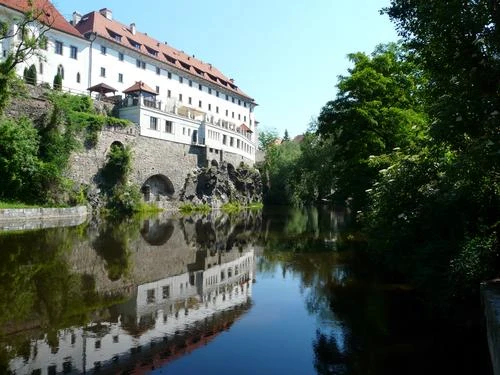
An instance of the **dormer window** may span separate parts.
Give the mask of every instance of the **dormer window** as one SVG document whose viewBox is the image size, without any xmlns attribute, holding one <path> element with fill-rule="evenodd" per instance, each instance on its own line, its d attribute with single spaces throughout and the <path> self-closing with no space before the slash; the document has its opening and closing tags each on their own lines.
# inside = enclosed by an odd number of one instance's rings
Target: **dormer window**
<svg viewBox="0 0 500 375">
<path fill-rule="evenodd" d="M 118 42 L 121 42 L 122 36 L 113 31 L 109 29 L 105 29 L 107 30 L 110 37 L 112 39 Z"/>
<path fill-rule="evenodd" d="M 132 47 L 140 50 L 141 49 L 141 45 L 142 44 L 138 43 L 132 39 L 131 38 L 127 38 L 129 42 L 132 46 Z"/>
<path fill-rule="evenodd" d="M 151 48 L 146 46 L 146 49 L 149 54 L 154 56 L 157 57 L 158 55 L 158 51 L 155 50 Z"/>
</svg>

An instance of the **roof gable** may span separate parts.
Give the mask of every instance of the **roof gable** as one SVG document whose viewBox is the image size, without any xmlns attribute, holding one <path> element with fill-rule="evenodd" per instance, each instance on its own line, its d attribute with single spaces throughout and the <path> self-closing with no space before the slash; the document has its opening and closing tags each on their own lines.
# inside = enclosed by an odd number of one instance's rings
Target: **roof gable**
<svg viewBox="0 0 500 375">
<path fill-rule="evenodd" d="M 50 1 L 46 0 L 32 0 L 31 3 L 27 0 L 0 0 L 0 5 L 2 5 L 9 8 L 23 13 L 32 10 L 40 11 L 37 20 L 53 29 L 81 38 L 83 38 L 82 34 L 66 20 Z"/>
</svg>

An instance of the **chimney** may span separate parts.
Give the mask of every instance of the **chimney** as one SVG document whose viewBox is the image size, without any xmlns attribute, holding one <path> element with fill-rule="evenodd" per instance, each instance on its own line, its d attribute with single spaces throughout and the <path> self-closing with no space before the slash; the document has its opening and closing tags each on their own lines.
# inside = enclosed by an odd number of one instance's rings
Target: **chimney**
<svg viewBox="0 0 500 375">
<path fill-rule="evenodd" d="M 72 25 L 74 26 L 79 23 L 82 17 L 83 16 L 79 13 L 75 11 L 74 13 L 73 11 L 72 18 Z"/>
<path fill-rule="evenodd" d="M 130 26 L 130 31 L 134 36 L 136 33 L 136 27 L 135 23 L 131 23 Z"/>
<path fill-rule="evenodd" d="M 111 10 L 106 8 L 102 8 L 99 12 L 100 12 L 100 14 L 104 16 L 106 18 L 110 20 L 112 20 L 112 12 Z"/>
</svg>

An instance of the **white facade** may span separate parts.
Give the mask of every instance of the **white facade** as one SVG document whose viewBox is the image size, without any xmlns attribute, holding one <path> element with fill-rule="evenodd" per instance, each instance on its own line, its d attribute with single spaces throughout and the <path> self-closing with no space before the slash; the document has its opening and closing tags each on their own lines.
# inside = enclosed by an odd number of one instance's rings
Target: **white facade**
<svg viewBox="0 0 500 375">
<path fill-rule="evenodd" d="M 47 40 L 46 49 L 39 50 L 37 54 L 32 56 L 24 62 L 18 65 L 16 69 L 19 76 L 22 76 L 25 68 L 34 65 L 37 71 L 37 84 L 45 83 L 52 87 L 54 78 L 59 71 L 63 77 L 63 81 L 62 86 L 65 91 L 82 94 L 87 94 L 88 73 L 89 61 L 89 50 L 90 42 L 82 37 L 78 37 L 55 29 L 48 29 L 44 34 Z M 0 45 L 2 58 L 6 57 L 9 51 L 13 50 L 20 42 L 21 38 L 16 32 L 17 28 L 16 21 L 22 18 L 22 13 L 0 5 L 0 21 L 10 25 L 10 34 L 15 36 L 2 40 Z M 48 28 L 37 22 L 33 22 L 30 28 L 33 34 L 38 35 L 41 30 L 45 30 Z"/>
<path fill-rule="evenodd" d="M 111 41 L 98 36 L 93 42 L 90 55 L 92 71 L 89 87 L 104 83 L 116 89 L 120 93 L 133 85 L 136 81 L 141 81 L 157 92 L 156 102 L 153 106 L 144 104 L 144 100 L 124 100 L 120 116 L 140 125 L 141 135 L 187 144 L 196 144 L 224 152 L 231 152 L 242 156 L 252 163 L 254 162 L 257 142 L 255 127 L 254 109 L 255 105 L 248 100 L 230 91 L 176 69 L 141 53 L 131 50 Z M 246 132 L 239 127 L 244 123 L 252 132 Z M 166 130 L 166 122 L 171 123 Z M 152 116 L 158 120 L 151 120 Z"/>
<path fill-rule="evenodd" d="M 238 91 L 229 89 L 232 81 L 225 87 L 171 65 L 154 56 L 123 45 L 119 42 L 91 31 L 80 37 L 55 29 L 46 31 L 47 41 L 46 49 L 40 51 L 40 56 L 34 56 L 17 67 L 18 74 L 22 76 L 24 69 L 33 64 L 37 68 L 38 84 L 45 83 L 52 87 L 55 75 L 59 72 L 63 77 L 63 90 L 75 93 L 89 94 L 87 89 L 101 83 L 107 84 L 116 90 L 115 94 L 123 97 L 120 113 L 121 117 L 140 125 L 141 135 L 178 143 L 195 145 L 207 148 L 207 155 L 220 154 L 220 160 L 224 160 L 223 153 L 232 153 L 242 157 L 252 165 L 255 161 L 257 140 L 256 121 L 254 116 L 255 102 Z M 155 101 L 146 103 L 142 100 L 130 100 L 121 93 L 139 81 L 143 82 L 158 94 Z M 0 4 L 0 20 L 11 21 L 23 14 Z M 0 53 L 5 57 L 8 51 L 17 42 L 16 38 L 2 40 Z M 104 9 L 95 15 L 103 22 L 113 22 L 111 11 Z M 81 17 L 75 12 L 72 23 L 77 29 L 81 23 L 88 20 L 89 15 Z M 135 25 L 131 25 L 130 29 L 123 27 L 123 33 L 135 31 Z M 42 26 L 34 24 L 33 28 L 35 33 Z M 159 50 L 160 43 L 156 42 Z"/>
</svg>

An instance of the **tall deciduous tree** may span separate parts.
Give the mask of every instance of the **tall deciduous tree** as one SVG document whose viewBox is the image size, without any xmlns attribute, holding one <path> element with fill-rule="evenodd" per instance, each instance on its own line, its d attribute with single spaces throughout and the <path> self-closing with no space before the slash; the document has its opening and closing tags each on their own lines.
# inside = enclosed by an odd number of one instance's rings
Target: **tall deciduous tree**
<svg viewBox="0 0 500 375">
<path fill-rule="evenodd" d="M 331 146 L 329 160 L 331 180 L 331 187 L 338 198 L 344 199 L 350 196 L 355 198 L 358 204 L 362 204 L 367 189 L 379 172 L 369 164 L 369 157 L 391 152 L 394 147 L 408 147 L 423 125 L 423 116 L 420 111 L 418 88 L 423 79 L 418 68 L 407 56 L 404 50 L 394 44 L 378 46 L 371 56 L 358 52 L 348 56 L 355 66 L 349 70 L 349 75 L 339 78 L 337 98 L 324 106 L 318 119 L 318 133 L 323 139 L 328 140 Z"/>
</svg>

